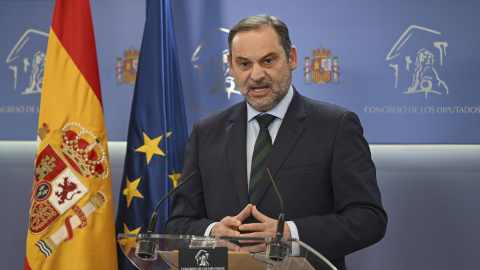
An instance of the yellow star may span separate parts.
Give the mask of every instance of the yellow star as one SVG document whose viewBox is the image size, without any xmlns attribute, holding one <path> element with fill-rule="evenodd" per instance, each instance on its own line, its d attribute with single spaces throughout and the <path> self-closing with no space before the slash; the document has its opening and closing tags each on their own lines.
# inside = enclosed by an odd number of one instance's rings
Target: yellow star
<svg viewBox="0 0 480 270">
<path fill-rule="evenodd" d="M 136 246 L 136 239 L 134 238 L 124 238 L 119 241 L 120 246 L 123 246 L 124 253 L 128 255 L 131 249 L 134 248 L 135 250 Z M 124 224 L 124 234 L 138 234 L 140 231 L 141 227 L 138 228 L 131 231 L 130 231 L 125 223 Z"/>
<path fill-rule="evenodd" d="M 144 141 L 144 145 L 134 150 L 138 152 L 142 152 L 146 153 L 147 162 L 147 166 L 148 165 L 151 159 L 154 154 L 165 156 L 165 155 L 162 150 L 159 149 L 158 145 L 162 139 L 163 135 L 160 136 L 152 140 L 143 132 Z"/>
<path fill-rule="evenodd" d="M 142 194 L 139 192 L 137 188 L 141 179 L 140 177 L 132 182 L 129 181 L 127 176 L 126 187 L 123 191 L 123 194 L 127 196 L 127 206 L 128 208 L 134 196 L 135 197 L 144 198 Z"/>
<path fill-rule="evenodd" d="M 178 179 L 180 178 L 181 174 L 175 174 L 175 170 L 173 170 L 173 174 L 172 175 L 168 175 L 169 178 L 173 180 L 172 181 L 175 188 L 177 185 Z"/>
</svg>

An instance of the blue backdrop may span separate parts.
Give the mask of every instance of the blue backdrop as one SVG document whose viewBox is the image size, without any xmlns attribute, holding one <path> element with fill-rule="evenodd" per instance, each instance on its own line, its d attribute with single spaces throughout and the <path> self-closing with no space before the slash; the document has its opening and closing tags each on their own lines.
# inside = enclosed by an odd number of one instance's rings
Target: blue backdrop
<svg viewBox="0 0 480 270">
<path fill-rule="evenodd" d="M 387 236 L 377 244 L 347 257 L 347 264 L 353 269 L 440 269 L 476 269 L 480 263 L 478 252 L 480 217 L 470 206 L 480 204 L 480 135 L 479 94 L 475 73 L 480 71 L 479 54 L 480 0 L 411 0 L 397 1 L 391 0 L 335 1 L 313 0 L 292 1 L 278 0 L 173 0 L 172 4 L 188 128 L 200 117 L 242 100 L 226 72 L 225 56 L 227 31 L 240 19 L 253 14 L 264 13 L 278 16 L 290 26 L 292 41 L 298 50 L 300 63 L 294 74 L 294 84 L 303 95 L 344 106 L 358 113 L 365 128 L 365 135 L 370 143 L 416 143 L 469 144 L 461 145 L 371 145 L 384 205 L 389 217 Z M 0 251 L 0 260 L 4 269 L 18 269 L 23 265 L 35 150 L 42 71 L 54 1 L 0 0 L 0 126 L 0 202 L 3 221 L 0 225 L 1 236 L 6 244 Z M 121 192 L 120 187 L 124 165 L 127 131 L 134 88 L 133 83 L 145 20 L 145 0 L 90 0 L 96 39 L 112 170 L 112 188 L 116 206 Z M 325 60 L 317 60 L 311 51 L 319 48 L 331 51 Z M 338 71 L 338 83 L 333 84 L 334 76 L 326 84 L 318 84 L 320 78 L 328 81 L 328 71 Z M 327 72 L 319 73 L 321 66 Z"/>
<path fill-rule="evenodd" d="M 242 100 L 227 70 L 226 58 L 228 29 L 241 18 L 254 14 L 265 13 L 281 18 L 290 28 L 292 42 L 298 48 L 299 66 L 294 72 L 293 84 L 303 94 L 309 97 L 341 105 L 357 113 L 363 123 L 367 140 L 372 143 L 480 143 L 480 93 L 476 84 L 476 74 L 480 69 L 479 52 L 480 2 L 467 0 L 455 1 L 442 0 L 368 1 L 330 1 L 306 0 L 298 2 L 275 0 L 237 0 L 231 1 L 209 0 L 175 0 L 172 4 L 186 110 L 187 124 L 189 131 L 196 119 Z M 0 140 L 35 140 L 46 47 L 54 1 L 0 1 L 0 28 L 2 35 L 0 48 L 0 78 Z M 99 65 L 108 135 L 111 141 L 125 141 L 141 40 L 145 19 L 145 1 L 91 1 L 99 61 Z"/>
</svg>

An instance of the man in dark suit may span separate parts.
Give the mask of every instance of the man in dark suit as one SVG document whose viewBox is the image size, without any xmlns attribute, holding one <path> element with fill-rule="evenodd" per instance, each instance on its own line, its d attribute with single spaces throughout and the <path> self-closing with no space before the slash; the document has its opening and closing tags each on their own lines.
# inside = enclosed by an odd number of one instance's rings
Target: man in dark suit
<svg viewBox="0 0 480 270">
<path fill-rule="evenodd" d="M 344 256 L 373 244 L 383 238 L 386 230 L 387 216 L 382 206 L 380 193 L 377 185 L 375 167 L 372 161 L 368 144 L 363 136 L 363 129 L 357 116 L 346 109 L 333 105 L 309 99 L 299 94 L 291 84 L 292 72 L 297 66 L 297 50 L 291 44 L 287 27 L 278 18 L 258 15 L 243 19 L 232 28 L 228 37 L 230 53 L 228 59 L 230 72 L 245 101 L 201 119 L 195 123 L 187 146 L 185 163 L 182 176 L 197 171 L 196 177 L 174 195 L 171 214 L 166 226 L 166 233 L 196 235 L 274 237 L 281 207 L 266 170 L 268 168 L 283 199 L 285 218 L 284 238 L 298 238 L 322 254 L 339 269 L 346 269 Z M 262 158 L 267 161 L 258 169 L 256 140 L 260 135 L 264 121 L 255 117 L 264 114 L 273 115 L 271 124 L 267 123 L 269 139 L 274 143 Z"/>
</svg>

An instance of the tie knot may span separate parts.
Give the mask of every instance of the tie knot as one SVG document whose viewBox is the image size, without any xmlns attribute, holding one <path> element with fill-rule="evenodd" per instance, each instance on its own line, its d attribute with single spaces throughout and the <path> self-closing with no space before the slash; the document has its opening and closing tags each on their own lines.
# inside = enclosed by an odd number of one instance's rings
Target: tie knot
<svg viewBox="0 0 480 270">
<path fill-rule="evenodd" d="M 276 117 L 272 115 L 268 114 L 265 114 L 261 115 L 257 115 L 255 118 L 257 121 L 261 129 L 262 128 L 268 128 L 268 127 L 273 121 Z"/>
</svg>

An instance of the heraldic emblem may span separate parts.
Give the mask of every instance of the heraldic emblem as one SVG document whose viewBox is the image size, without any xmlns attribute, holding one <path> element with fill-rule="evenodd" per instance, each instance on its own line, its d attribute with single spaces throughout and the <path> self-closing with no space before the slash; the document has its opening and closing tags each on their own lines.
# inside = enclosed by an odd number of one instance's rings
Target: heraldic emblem
<svg viewBox="0 0 480 270">
<path fill-rule="evenodd" d="M 122 84 L 122 74 L 123 76 L 123 80 L 128 84 L 135 84 L 137 73 L 140 51 L 133 47 L 128 50 L 124 51 L 124 56 L 127 58 L 122 62 L 122 58 L 117 58 L 117 65 L 116 72 L 117 80 L 117 84 Z"/>
<path fill-rule="evenodd" d="M 323 46 L 319 46 L 321 47 L 312 50 L 311 52 L 314 57 L 310 66 L 310 58 L 308 57 L 305 58 L 305 68 L 304 66 L 305 83 L 308 84 L 313 80 L 314 83 L 321 84 L 326 84 L 330 82 L 333 76 L 333 83 L 339 83 L 338 76 L 339 75 L 338 68 L 339 70 L 338 61 L 338 57 L 335 56 L 333 59 L 333 65 L 332 63 L 332 59 L 327 58 L 332 54 L 330 49 L 323 48 Z M 310 78 L 310 72 L 312 77 Z"/>
<path fill-rule="evenodd" d="M 89 194 L 90 190 L 85 182 L 91 177 L 104 179 L 108 176 L 109 170 L 106 154 L 100 142 L 101 138 L 95 137 L 93 133 L 83 128 L 80 124 L 71 122 L 66 124 L 62 129 L 62 139 L 60 152 L 48 144 L 38 153 L 35 163 L 34 187 L 32 194 L 29 228 L 32 234 L 41 234 L 72 208 L 74 215 L 67 216 L 64 220 L 64 224 L 56 232 L 37 243 L 37 245 L 47 258 L 52 254 L 54 248 L 63 241 L 67 241 L 73 238 L 73 229 L 87 227 L 87 217 L 106 203 L 106 195 L 99 190 L 83 206 L 79 205 L 80 200 Z M 48 125 L 44 124 L 37 135 L 43 140 L 49 131 Z"/>
</svg>

